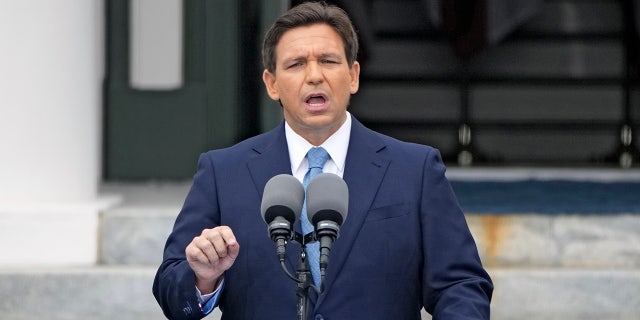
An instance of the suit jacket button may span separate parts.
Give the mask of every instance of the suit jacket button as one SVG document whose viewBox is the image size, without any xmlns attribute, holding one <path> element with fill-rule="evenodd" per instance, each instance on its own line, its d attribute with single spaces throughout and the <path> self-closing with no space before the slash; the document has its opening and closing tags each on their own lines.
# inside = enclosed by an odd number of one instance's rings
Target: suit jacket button
<svg viewBox="0 0 640 320">
<path fill-rule="evenodd" d="M 316 314 L 318 315 L 315 315 L 314 319 L 317 320 L 324 320 L 324 317 L 320 314 Z"/>
</svg>

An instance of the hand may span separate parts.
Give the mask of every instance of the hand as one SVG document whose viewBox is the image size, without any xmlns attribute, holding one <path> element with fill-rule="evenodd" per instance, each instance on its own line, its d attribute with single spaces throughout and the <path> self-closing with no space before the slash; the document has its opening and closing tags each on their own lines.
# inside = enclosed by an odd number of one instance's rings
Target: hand
<svg viewBox="0 0 640 320">
<path fill-rule="evenodd" d="M 207 229 L 203 230 L 200 236 L 195 237 L 185 250 L 187 260 L 196 277 L 196 286 L 202 294 L 207 294 L 213 292 L 217 285 L 220 278 L 226 270 L 232 266 L 239 253 L 239 245 L 231 229 L 226 226 L 221 226 L 211 229 Z"/>
</svg>

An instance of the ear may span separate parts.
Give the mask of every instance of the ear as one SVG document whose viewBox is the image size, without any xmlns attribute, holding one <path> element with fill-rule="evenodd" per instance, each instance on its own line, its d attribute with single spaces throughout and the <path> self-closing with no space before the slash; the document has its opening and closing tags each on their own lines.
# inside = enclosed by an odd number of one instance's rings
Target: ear
<svg viewBox="0 0 640 320">
<path fill-rule="evenodd" d="M 353 64 L 349 71 L 351 79 L 350 86 L 350 94 L 354 94 L 358 91 L 359 87 L 359 82 L 360 66 L 357 60 Z"/>
<path fill-rule="evenodd" d="M 279 100 L 279 93 L 276 84 L 276 79 L 275 75 L 270 72 L 266 69 L 263 72 L 263 81 L 265 85 L 266 89 L 267 92 L 271 99 L 275 100 L 275 101 Z"/>
</svg>

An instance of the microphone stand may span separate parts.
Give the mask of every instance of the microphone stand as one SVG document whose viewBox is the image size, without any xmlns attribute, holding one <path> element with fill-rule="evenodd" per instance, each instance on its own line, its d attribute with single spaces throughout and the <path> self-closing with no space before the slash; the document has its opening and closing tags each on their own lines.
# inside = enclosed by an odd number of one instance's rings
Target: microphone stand
<svg viewBox="0 0 640 320">
<path fill-rule="evenodd" d="M 280 261 L 282 269 L 289 278 L 296 282 L 296 286 L 297 306 L 296 311 L 298 320 L 307 320 L 307 314 L 309 294 L 309 288 L 313 288 L 317 291 L 318 290 L 312 283 L 312 279 L 310 269 L 305 250 L 306 244 L 307 243 L 314 241 L 314 235 L 313 233 L 303 236 L 296 232 L 292 239 L 294 241 L 299 242 L 302 246 L 296 270 L 296 278 L 291 274 L 287 268 L 284 259 L 284 252 L 281 252 Z"/>
<path fill-rule="evenodd" d="M 297 274 L 296 288 L 297 304 L 297 320 L 307 320 L 308 298 L 308 290 L 311 284 L 309 279 L 311 278 L 310 273 L 309 265 L 304 248 L 304 246 L 301 252 L 296 270 Z"/>
<path fill-rule="evenodd" d="M 282 269 L 289 278 L 296 282 L 297 310 L 297 320 L 307 320 L 308 292 L 309 287 L 316 288 L 311 282 L 311 276 L 309 264 L 306 255 L 305 248 L 307 243 L 314 241 L 314 233 L 303 236 L 297 232 L 293 232 L 290 227 L 290 223 L 284 219 L 277 217 L 269 224 L 269 233 L 271 237 L 276 243 L 276 251 Z M 295 241 L 301 244 L 302 248 L 296 269 L 297 275 L 296 278 L 290 273 L 285 263 L 286 251 L 286 244 L 288 239 Z"/>
<path fill-rule="evenodd" d="M 309 296 L 309 288 L 314 288 L 320 295 L 321 289 L 316 287 L 313 283 L 310 268 L 305 249 L 307 244 L 316 241 L 318 236 L 323 236 L 320 240 L 321 248 L 320 264 L 322 280 L 324 283 L 324 275 L 328 262 L 330 244 L 337 236 L 338 227 L 330 223 L 325 226 L 325 221 L 322 221 L 318 224 L 323 226 L 322 230 L 317 234 L 314 231 L 304 236 L 297 232 L 293 232 L 287 228 L 283 228 L 285 221 L 275 221 L 270 225 L 269 230 L 272 238 L 276 243 L 276 249 L 282 269 L 289 278 L 296 282 L 296 289 L 297 305 L 296 310 L 297 316 L 297 320 L 307 320 L 307 312 Z M 296 269 L 296 276 L 293 276 L 286 266 L 285 259 L 286 245 L 287 239 L 301 243 L 301 250 Z"/>
</svg>

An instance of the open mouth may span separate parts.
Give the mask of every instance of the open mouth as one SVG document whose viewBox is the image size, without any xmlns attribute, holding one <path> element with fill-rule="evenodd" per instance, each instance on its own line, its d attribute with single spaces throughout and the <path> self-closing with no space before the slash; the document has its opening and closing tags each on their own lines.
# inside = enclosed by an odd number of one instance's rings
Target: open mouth
<svg viewBox="0 0 640 320">
<path fill-rule="evenodd" d="M 327 97 L 321 94 L 312 94 L 307 98 L 305 102 L 311 107 L 320 107 L 324 105 L 327 101 Z"/>
</svg>

